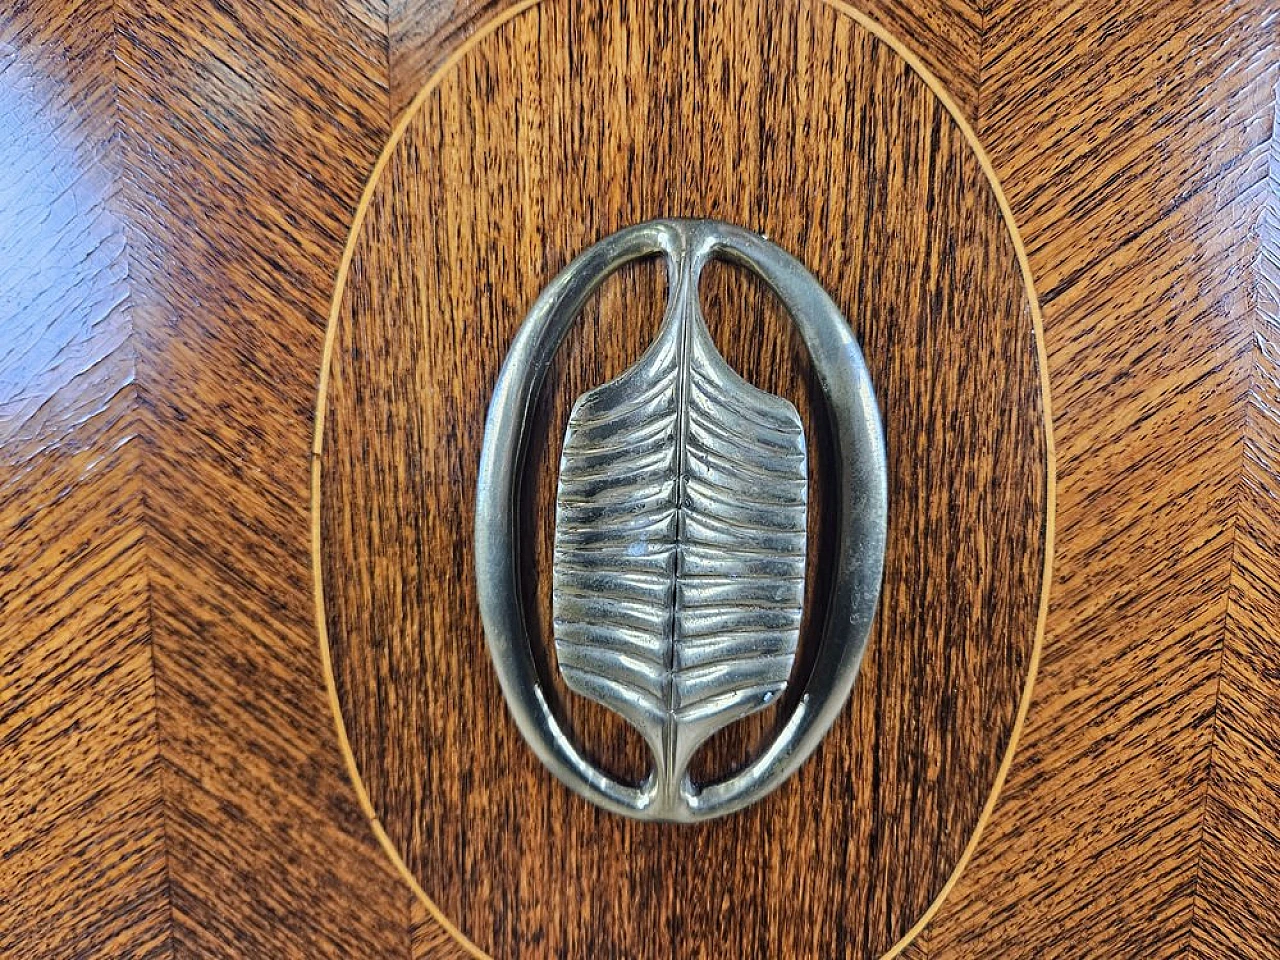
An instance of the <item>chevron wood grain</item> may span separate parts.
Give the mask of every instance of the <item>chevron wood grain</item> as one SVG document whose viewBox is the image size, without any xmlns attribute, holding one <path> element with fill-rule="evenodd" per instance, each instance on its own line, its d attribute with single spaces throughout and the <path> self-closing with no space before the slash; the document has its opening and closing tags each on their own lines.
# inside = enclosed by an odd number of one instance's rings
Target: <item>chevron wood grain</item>
<svg viewBox="0 0 1280 960">
<path fill-rule="evenodd" d="M 409 920 L 401 886 L 374 849 L 343 775 L 322 692 L 307 577 L 306 436 L 297 430 L 312 399 L 320 347 L 319 328 L 345 230 L 369 164 L 388 128 L 385 20 L 380 6 L 327 1 L 218 5 L 124 0 L 118 3 L 121 147 L 126 174 L 121 193 L 131 227 L 130 280 L 140 367 L 139 388 L 149 453 L 143 462 L 159 744 L 172 921 L 179 951 L 198 956 L 392 956 L 405 950 Z"/>
<path fill-rule="evenodd" d="M 374 848 L 345 783 L 324 702 L 311 628 L 304 497 L 307 437 L 288 425 L 306 421 L 319 355 L 318 324 L 355 195 L 387 127 L 384 17 L 338 4 L 226 7 L 42 2 L 0 12 L 0 330 L 0 448 L 3 452 L 0 733 L 0 844 L 0 954 L 7 956 L 393 956 L 408 952 L 408 898 Z"/>
<path fill-rule="evenodd" d="M 351 211 L 391 123 L 451 49 L 504 4 L 501 0 L 326 0 L 163 4 L 149 0 L 18 0 L 0 14 L 0 957 L 463 957 L 462 950 L 388 867 L 362 818 L 327 717 L 311 619 L 306 472 L 324 313 Z M 1280 630 L 1276 478 L 1280 465 L 1280 242 L 1276 0 L 1034 3 L 867 0 L 866 9 L 915 49 L 974 121 L 1013 203 L 1044 305 L 1059 457 L 1058 553 L 1042 670 L 1017 759 L 976 854 L 934 922 L 903 954 L 912 958 L 1272 958 L 1280 954 L 1274 891 L 1280 886 Z"/>
<path fill-rule="evenodd" d="M 1266 366 L 1271 350 L 1258 243 L 1264 204 L 1276 193 L 1267 153 L 1274 134 L 1276 4 L 1040 5 L 996 4 L 988 17 L 979 126 L 1023 228 L 1044 306 L 1059 455 L 1059 545 L 1044 661 L 1023 745 L 985 842 L 931 933 L 932 956 L 1141 957 L 1269 957 L 1277 953 L 1275 912 L 1263 906 L 1280 878 L 1274 828 L 1275 781 L 1265 778 L 1277 741 L 1275 687 L 1266 680 L 1277 653 L 1277 625 L 1264 614 L 1273 585 L 1258 557 L 1276 557 L 1277 529 L 1265 514 L 1277 466 L 1268 437 L 1275 423 Z"/>
<path fill-rule="evenodd" d="M 1280 470 L 1280 83 L 1273 51 L 1270 79 L 1273 86 L 1271 138 L 1266 158 L 1266 173 L 1258 187 L 1241 198 L 1257 233 L 1243 252 L 1254 272 L 1248 331 L 1252 339 L 1241 470 L 1238 480 L 1232 566 L 1219 659 L 1209 759 L 1203 791 L 1189 955 L 1206 959 L 1224 955 L 1263 958 L 1280 950 L 1280 918 L 1274 908 L 1280 846 L 1280 503 L 1276 483 Z"/>
<path fill-rule="evenodd" d="M 166 855 L 160 789 L 155 693 L 139 471 L 141 442 L 123 224 L 117 205 L 119 167 L 112 162 L 115 89 L 111 11 L 39 3 L 0 15 L 0 424 L 0 956 L 171 956 Z"/>
</svg>

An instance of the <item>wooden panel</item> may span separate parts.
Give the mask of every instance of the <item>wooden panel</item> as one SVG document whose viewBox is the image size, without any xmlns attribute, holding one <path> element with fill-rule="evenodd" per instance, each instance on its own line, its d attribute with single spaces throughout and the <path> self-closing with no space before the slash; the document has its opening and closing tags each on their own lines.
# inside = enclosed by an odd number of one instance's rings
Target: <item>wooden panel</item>
<svg viewBox="0 0 1280 960">
<path fill-rule="evenodd" d="M 910 42 L 911 49 L 941 81 L 967 116 L 977 116 L 981 42 L 984 18 L 981 4 L 967 0 L 916 0 L 906 3 L 889 0 L 869 0 L 858 7 L 895 35 Z M 505 9 L 515 6 L 516 0 L 390 0 L 390 57 L 392 106 L 396 115 L 403 111 L 452 50 L 457 49 L 481 25 Z M 740 12 L 745 21 L 751 15 Z"/>
<path fill-rule="evenodd" d="M 0 8 L 0 646 L 0 954 L 20 956 L 459 956 L 420 906 L 413 911 L 367 836 L 329 734 L 308 620 L 306 462 L 323 306 L 355 199 L 388 127 L 445 51 L 493 8 L 464 0 L 179 4 L 21 0 Z M 1278 876 L 1276 682 L 1276 227 L 1275 94 L 1276 0 L 994 3 L 875 0 L 867 9 L 907 38 L 978 124 L 1016 208 L 1045 304 L 1062 471 L 1059 552 L 1045 664 L 1020 754 L 977 853 L 935 924 L 910 946 L 911 957 L 1275 957 Z"/>
<path fill-rule="evenodd" d="M 321 558 L 336 680 L 357 763 L 379 822 L 429 897 L 486 952 L 506 957 L 536 944 L 551 955 L 881 955 L 903 939 L 946 885 L 977 826 L 1008 744 L 1032 656 L 1045 556 L 1046 442 L 1034 328 L 1015 247 L 975 152 L 924 82 L 889 48 L 845 16 L 821 5 L 745 16 L 707 8 L 547 3 L 486 34 L 423 102 L 377 180 L 356 244 L 335 333 L 321 489 Z M 534 295 L 569 258 L 599 236 L 659 214 L 721 216 L 764 231 L 808 262 L 844 307 L 863 341 L 889 422 L 892 516 L 886 587 L 877 634 L 850 710 L 804 775 L 767 804 L 712 826 L 679 830 L 600 815 L 555 784 L 515 733 L 487 662 L 470 579 L 472 502 L 484 408 L 506 346 Z M 558 445 L 572 398 L 630 365 L 652 337 L 662 310 L 656 271 L 635 269 L 606 287 L 552 372 L 530 494 L 531 611 L 543 637 L 550 637 L 547 569 Z M 750 379 L 797 402 L 814 435 L 822 436 L 803 355 L 761 289 L 723 268 L 706 281 L 708 317 L 723 352 Z M 560 690 L 574 728 L 606 766 L 638 776 L 644 757 L 618 720 Z M 746 757 L 769 727 L 757 723 L 719 741 L 711 760 L 722 770 Z M 814 542 L 822 546 L 823 488 L 815 488 Z"/>
<path fill-rule="evenodd" d="M 320 357 L 323 317 L 345 231 L 365 176 L 387 131 L 385 12 L 378 6 L 327 0 L 224 4 L 129 0 L 120 4 L 120 119 L 127 166 L 124 199 L 133 233 L 130 270 L 148 453 L 143 463 L 157 684 L 170 902 L 178 952 L 201 957 L 386 957 L 408 953 L 408 897 L 375 847 L 342 772 L 316 654 L 308 572 L 307 429 Z"/>
<path fill-rule="evenodd" d="M 1280 78 L 1273 75 L 1276 91 L 1266 174 L 1258 197 L 1248 196 L 1246 210 L 1261 209 L 1258 227 L 1250 377 L 1231 580 L 1221 652 L 1209 767 L 1206 779 L 1190 953 L 1206 959 L 1224 955 L 1262 960 L 1280 950 L 1280 912 L 1276 908 L 1276 892 L 1280 887 L 1280 582 L 1280 503 L 1275 494 L 1280 471 Z"/>
<path fill-rule="evenodd" d="M 170 956 L 166 866 L 157 767 L 156 719 L 142 528 L 135 355 L 127 300 L 124 226 L 114 205 L 116 161 L 112 154 L 113 50 L 111 13 L 107 7 L 40 2 L 0 15 L 0 403 L 0 956 Z"/>
<path fill-rule="evenodd" d="M 1021 750 L 981 848 L 935 925 L 931 939 L 934 956 L 1175 957 L 1197 941 L 1208 956 L 1275 956 L 1274 920 L 1233 908 L 1239 897 L 1207 898 L 1217 822 L 1206 822 L 1206 801 L 1215 794 L 1247 824 L 1260 808 L 1212 786 L 1241 776 L 1220 770 L 1215 759 L 1238 758 L 1242 741 L 1275 746 L 1275 729 L 1231 705 L 1230 688 L 1246 662 L 1265 662 L 1275 643 L 1274 623 L 1245 646 L 1229 643 L 1232 681 L 1224 670 L 1224 637 L 1252 600 L 1239 593 L 1247 521 L 1240 511 L 1246 420 L 1258 342 L 1254 335 L 1256 238 L 1272 131 L 1276 46 L 1274 4 L 1028 5 L 1007 3 L 992 9 L 979 125 L 1024 231 L 1043 300 L 1059 452 L 1058 549 L 1044 660 Z M 1278 882 L 1276 850 L 1255 830 L 1233 855 L 1254 853 L 1228 886 L 1244 892 L 1259 877 Z M 1275 528 L 1262 528 L 1264 552 L 1275 556 Z M 1248 761 L 1255 777 L 1265 749 Z M 1233 929 L 1229 939 L 1207 934 L 1210 929 Z M 1274 424 L 1269 404 L 1252 406 Z"/>
</svg>

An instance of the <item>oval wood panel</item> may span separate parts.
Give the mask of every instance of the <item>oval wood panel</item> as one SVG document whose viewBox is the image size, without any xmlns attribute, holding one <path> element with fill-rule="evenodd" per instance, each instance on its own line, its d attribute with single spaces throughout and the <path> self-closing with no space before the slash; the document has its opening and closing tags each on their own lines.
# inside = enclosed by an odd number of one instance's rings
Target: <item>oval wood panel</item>
<svg viewBox="0 0 1280 960">
<path fill-rule="evenodd" d="M 1052 458 L 1036 311 L 1019 246 L 979 151 L 935 85 L 897 47 L 850 11 L 822 4 L 547 1 L 522 5 L 474 36 L 414 102 L 378 166 L 358 217 L 335 300 L 317 428 L 314 513 L 323 647 L 361 796 L 388 849 L 462 944 L 497 957 L 877 957 L 900 947 L 945 892 L 971 849 L 1015 741 L 1037 655 L 1052 512 Z M 890 459 L 890 537 L 880 614 L 853 698 L 817 755 L 774 796 L 735 817 L 694 828 L 638 824 L 597 811 L 554 782 L 526 747 L 507 714 L 484 647 L 472 582 L 472 500 L 486 405 L 507 346 L 535 295 L 578 251 L 622 226 L 660 216 L 716 216 L 763 232 L 807 263 L 845 312 L 863 345 L 884 412 Z M 643 264 L 612 279 L 590 305 L 558 358 L 545 389 L 522 516 L 530 623 L 549 647 L 551 504 L 560 439 L 573 398 L 631 365 L 657 330 L 664 294 L 658 269 Z M 824 420 L 801 347 L 765 290 L 735 268 L 719 267 L 704 280 L 703 299 L 718 347 L 746 378 L 797 403 L 813 443 L 811 622 L 822 610 L 830 492 L 815 479 L 829 466 Z M 561 690 L 563 708 L 589 751 L 624 776 L 643 769 L 638 739 L 610 714 Z M 700 762 L 705 777 L 733 768 L 785 717 L 788 703 L 720 735 Z"/>
</svg>

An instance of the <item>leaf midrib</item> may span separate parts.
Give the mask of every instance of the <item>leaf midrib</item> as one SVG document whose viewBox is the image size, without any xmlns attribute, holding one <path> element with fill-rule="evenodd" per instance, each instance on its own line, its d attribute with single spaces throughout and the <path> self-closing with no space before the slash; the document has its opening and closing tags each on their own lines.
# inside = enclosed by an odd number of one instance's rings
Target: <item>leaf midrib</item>
<svg viewBox="0 0 1280 960">
<path fill-rule="evenodd" d="M 675 526 L 668 620 L 664 653 L 664 671 L 662 693 L 665 710 L 663 721 L 663 763 L 661 788 L 667 791 L 674 789 L 678 770 L 677 738 L 679 721 L 675 707 L 675 665 L 677 636 L 682 610 L 681 592 L 679 586 L 682 574 L 682 546 L 685 536 L 685 512 L 683 508 L 688 467 L 687 458 L 688 436 L 691 414 L 689 401 L 691 343 L 697 319 L 690 316 L 697 307 L 691 298 L 690 288 L 695 281 L 690 263 L 686 258 L 680 262 L 678 279 L 672 294 L 674 309 L 672 317 L 678 338 L 676 392 L 677 427 L 675 441 L 675 480 L 672 491 Z"/>
</svg>

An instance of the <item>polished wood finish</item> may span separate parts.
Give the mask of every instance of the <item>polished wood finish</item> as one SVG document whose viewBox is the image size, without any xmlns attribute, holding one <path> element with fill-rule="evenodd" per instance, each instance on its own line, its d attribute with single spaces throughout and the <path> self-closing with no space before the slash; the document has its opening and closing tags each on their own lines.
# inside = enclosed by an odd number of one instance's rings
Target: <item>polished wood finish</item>
<svg viewBox="0 0 1280 960">
<path fill-rule="evenodd" d="M 407 905 L 392 873 L 371 851 L 343 776 L 325 709 L 309 605 L 305 435 L 296 431 L 314 395 L 321 326 L 343 236 L 369 165 L 386 133 L 386 27 L 378 3 L 286 2 L 227 8 L 194 0 L 132 0 L 117 7 L 121 200 L 128 219 L 130 290 L 147 452 L 140 471 L 145 490 L 149 624 L 152 632 L 172 936 L 179 953 L 273 958 L 327 951 L 348 956 L 388 956 L 403 948 Z"/>
<path fill-rule="evenodd" d="M 979 156 L 943 103 L 904 59 L 847 14 L 821 3 L 757 11 L 699 5 L 542 2 L 478 34 L 417 104 L 376 173 L 338 292 L 317 467 L 318 554 L 337 697 L 371 812 L 433 905 L 485 954 L 506 958 L 537 947 L 549 956 L 881 956 L 906 940 L 953 875 L 980 824 L 1012 737 L 1038 640 L 1049 503 L 1048 443 L 1035 318 L 1016 243 Z M 601 814 L 554 782 L 518 736 L 489 667 L 472 580 L 475 475 L 489 395 L 507 346 L 536 295 L 580 249 L 623 226 L 670 214 L 719 217 L 762 231 L 806 262 L 842 307 L 861 340 L 884 411 L 890 458 L 890 538 L 879 621 L 851 705 L 812 764 L 773 798 L 741 815 L 697 828 L 643 825 Z M 523 562 L 536 645 L 551 647 L 550 563 L 559 447 L 573 400 L 632 365 L 655 335 L 663 310 L 660 270 L 652 264 L 609 282 L 557 357 L 534 436 Z M 718 266 L 703 281 L 710 328 L 726 358 L 753 383 L 796 402 L 815 448 L 807 641 L 820 629 L 830 557 L 830 458 L 803 349 L 761 284 Z M 640 741 L 615 715 L 568 692 L 549 665 L 572 730 L 606 768 L 637 780 L 647 767 Z M 726 774 L 748 758 L 789 710 L 726 731 L 705 753 L 700 779 Z"/>
<path fill-rule="evenodd" d="M 361 185 L 397 116 L 454 43 L 500 6 L 472 0 L 189 4 L 23 0 L 0 11 L 0 183 L 24 182 L 0 204 L 0 954 L 17 956 L 448 957 L 458 954 L 389 870 L 363 822 L 329 730 L 310 620 L 306 475 L 325 306 Z M 933 923 L 907 950 L 912 958 L 1275 957 L 1280 855 L 1276 504 L 1277 19 L 1276 0 L 1035 3 L 885 0 L 870 5 L 944 81 L 979 132 L 1010 197 L 1043 299 L 1060 473 L 1054 590 L 1040 675 L 1018 755 L 975 856 Z M 38 296 L 16 297 L 11 282 L 25 270 Z"/>
<path fill-rule="evenodd" d="M 950 0 L 914 0 L 908 4 L 889 0 L 872 0 L 855 6 L 894 36 L 911 39 L 911 51 L 935 75 L 966 114 L 974 115 L 981 72 L 980 55 L 984 15 L 978 5 Z M 492 18 L 515 4 L 516 0 L 390 0 L 390 47 L 391 99 L 394 114 L 401 114 L 449 55 Z"/>
<path fill-rule="evenodd" d="M 389 956 L 407 951 L 408 897 L 370 838 L 344 776 L 327 708 L 312 626 L 306 491 L 309 432 L 325 312 L 344 235 L 365 177 L 388 131 L 384 17 L 350 4 L 57 3 L 40 1 L 1 12 L 0 319 L 2 498 L 0 502 L 0 845 L 0 954 L 7 956 Z"/>
<path fill-rule="evenodd" d="M 1277 9 L 1275 3 L 1057 8 L 1002 2 L 991 10 L 978 129 L 1004 181 L 1025 238 L 1044 307 L 1058 454 L 1058 539 L 1045 653 L 1021 750 L 982 844 L 930 934 L 938 956 L 1270 958 L 1280 949 L 1280 916 L 1273 908 L 1280 875 L 1275 816 L 1280 782 L 1272 776 L 1280 734 L 1274 680 L 1280 637 L 1274 617 L 1275 561 L 1280 544 L 1272 513 L 1277 461 L 1271 366 L 1275 310 L 1266 263 L 1275 256 L 1274 221 L 1263 214 L 1276 195 Z"/>
<path fill-rule="evenodd" d="M 160 956 L 170 945 L 164 830 L 155 717 L 155 690 L 144 530 L 136 349 L 129 315 L 125 231 L 110 152 L 115 97 L 111 11 L 36 8 L 0 15 L 0 443 L 0 956 Z"/>
</svg>

